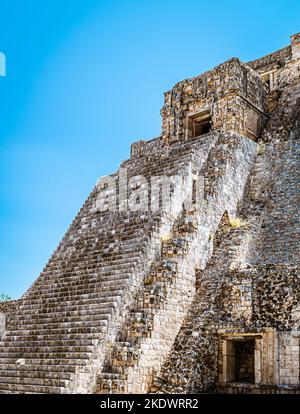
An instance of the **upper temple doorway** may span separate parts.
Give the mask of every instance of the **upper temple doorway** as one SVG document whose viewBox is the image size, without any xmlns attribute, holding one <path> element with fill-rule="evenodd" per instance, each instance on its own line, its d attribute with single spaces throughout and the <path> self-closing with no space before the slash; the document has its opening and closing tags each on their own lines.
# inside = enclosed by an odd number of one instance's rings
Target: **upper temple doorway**
<svg viewBox="0 0 300 414">
<path fill-rule="evenodd" d="M 211 116 L 209 111 L 204 112 L 193 115 L 188 118 L 187 127 L 188 131 L 187 132 L 187 138 L 196 138 L 202 135 L 206 134 L 210 132 L 212 128 L 212 123 Z"/>
</svg>

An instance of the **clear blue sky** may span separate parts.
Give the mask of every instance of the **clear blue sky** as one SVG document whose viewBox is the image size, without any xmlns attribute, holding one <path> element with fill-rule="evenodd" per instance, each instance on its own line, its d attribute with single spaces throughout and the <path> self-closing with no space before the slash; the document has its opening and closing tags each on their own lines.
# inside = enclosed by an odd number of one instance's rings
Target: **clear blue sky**
<svg viewBox="0 0 300 414">
<path fill-rule="evenodd" d="M 0 77 L 0 176 L 1 180 L 0 207 L 1 240 L 0 245 L 0 291 L 17 298 L 28 288 L 40 272 L 98 178 L 115 170 L 120 161 L 128 158 L 130 143 L 138 139 L 149 139 L 160 134 L 160 111 L 163 93 L 179 80 L 198 74 L 234 56 L 247 61 L 271 52 L 288 44 L 290 35 L 300 30 L 300 1 L 253 1 L 145 0 L 0 0 L 0 50 L 7 56 L 7 77 Z"/>
</svg>

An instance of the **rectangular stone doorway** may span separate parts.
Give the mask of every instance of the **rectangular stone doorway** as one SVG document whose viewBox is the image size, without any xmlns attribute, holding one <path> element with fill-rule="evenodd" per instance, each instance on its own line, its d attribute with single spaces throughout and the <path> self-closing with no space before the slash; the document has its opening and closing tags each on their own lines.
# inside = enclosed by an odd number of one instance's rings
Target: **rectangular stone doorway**
<svg viewBox="0 0 300 414">
<path fill-rule="evenodd" d="M 235 375 L 234 382 L 247 383 L 255 383 L 255 369 L 254 362 L 255 342 L 252 338 L 248 340 L 237 340 L 233 341 L 234 346 L 235 364 Z"/>
<path fill-rule="evenodd" d="M 211 120 L 212 119 L 208 118 L 204 120 L 200 120 L 196 119 L 195 118 L 193 127 L 194 127 L 193 133 L 193 137 L 197 137 L 203 135 L 207 133 L 211 130 Z"/>
<path fill-rule="evenodd" d="M 229 334 L 222 338 L 220 352 L 220 360 L 219 383 L 235 383 L 254 384 L 260 382 L 261 370 L 261 356 L 260 352 L 261 346 L 261 335 L 257 334 Z"/>
<path fill-rule="evenodd" d="M 202 135 L 206 134 L 210 132 L 212 128 L 212 122 L 211 115 L 209 111 L 204 111 L 204 112 L 193 115 L 188 118 L 188 132 L 187 137 L 190 138 L 196 138 Z"/>
</svg>

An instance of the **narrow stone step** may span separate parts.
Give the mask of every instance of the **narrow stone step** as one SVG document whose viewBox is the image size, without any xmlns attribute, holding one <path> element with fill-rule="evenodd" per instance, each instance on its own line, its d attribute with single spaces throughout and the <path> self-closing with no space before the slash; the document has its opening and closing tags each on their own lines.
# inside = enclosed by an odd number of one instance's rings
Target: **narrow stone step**
<svg viewBox="0 0 300 414">
<path fill-rule="evenodd" d="M 47 365 L 50 372 L 52 365 L 62 366 L 60 365 L 66 366 L 66 365 L 75 367 L 80 366 L 86 366 L 86 358 L 81 358 L 82 355 L 79 356 L 75 354 L 67 356 L 60 355 L 56 357 L 48 354 L 39 357 L 38 358 L 36 354 L 31 356 L 26 354 L 25 365 L 30 366 Z M 17 358 L 0 357 L 0 364 L 4 366 L 13 365 L 15 364 Z"/>
<path fill-rule="evenodd" d="M 69 346 L 76 346 L 80 347 L 87 346 L 91 346 L 91 347 L 95 345 L 95 340 L 89 339 L 91 340 L 85 340 L 87 339 L 79 338 L 81 339 L 71 340 L 41 340 L 31 341 L 24 339 L 26 340 L 20 341 L 5 341 L 5 347 L 8 348 L 14 348 L 19 349 L 31 347 L 33 348 L 40 347 L 59 347 L 68 345 Z"/>
<path fill-rule="evenodd" d="M 74 302 L 80 299 L 89 298 L 98 298 L 102 297 L 107 299 L 109 298 L 113 299 L 117 296 L 119 296 L 124 292 L 116 288 L 114 291 L 111 290 L 107 292 L 101 292 L 101 289 L 97 292 L 93 291 L 84 292 L 64 292 L 64 294 L 49 294 L 45 293 L 34 297 L 26 303 L 33 305 L 38 303 L 42 304 L 44 301 L 48 301 L 57 302 L 64 300 L 71 300 Z"/>
<path fill-rule="evenodd" d="M 7 355 L 22 354 L 27 354 L 29 349 L 32 354 L 41 352 L 46 353 L 59 353 L 70 352 L 87 353 L 93 351 L 93 346 L 87 346 L 69 345 L 65 344 L 64 346 L 57 346 L 53 345 L 47 346 L 41 346 L 41 345 L 29 347 L 28 346 L 24 347 L 18 346 L 5 346 L 5 352 Z M 4 352 L 0 346 L 0 357 Z"/>
<path fill-rule="evenodd" d="M 15 374 L 13 373 L 21 372 L 19 373 L 26 372 L 24 373 L 29 372 L 45 373 L 45 375 L 58 373 L 74 374 L 77 368 L 73 365 L 54 365 L 52 364 L 51 366 L 47 365 L 41 365 L 43 364 L 36 365 L 32 364 L 24 365 L 13 364 L 5 363 L 7 364 L 1 366 L 0 369 L 0 374 L 3 371 L 11 372 L 13 376 Z"/>
<path fill-rule="evenodd" d="M 31 359 L 37 358 L 38 359 L 49 359 L 47 358 L 56 359 L 81 359 L 81 360 L 85 359 L 89 359 L 90 355 L 88 352 L 82 352 L 70 349 L 66 351 L 56 351 L 54 352 L 44 351 L 44 353 L 42 349 L 38 352 L 6 352 L 0 351 L 0 360 L 5 359 L 9 359 L 14 362 L 16 362 L 16 360 L 24 358 Z"/>
<path fill-rule="evenodd" d="M 66 341 L 73 342 L 71 341 L 88 344 L 88 340 L 91 344 L 97 341 L 95 334 L 91 333 L 63 334 L 65 335 L 57 334 L 50 334 L 28 335 L 7 335 L 11 332 L 8 332 L 3 341 L 6 344 L 14 343 L 19 344 L 31 342 L 33 343 L 42 341 L 47 342 L 59 342 L 63 343 Z"/>
<path fill-rule="evenodd" d="M 23 304 L 18 307 L 17 311 L 12 314 L 12 317 L 18 317 L 18 315 L 30 314 L 40 312 L 39 306 L 43 305 L 42 310 L 45 310 L 46 312 L 65 311 L 67 309 L 71 311 L 76 310 L 86 309 L 88 307 L 94 307 L 98 309 L 102 308 L 106 309 L 108 307 L 118 307 L 118 300 L 112 297 L 108 297 L 102 298 L 96 297 L 87 298 L 82 298 L 75 302 L 66 299 L 62 302 L 60 301 L 56 302 L 50 301 L 41 301 L 33 305 L 32 304 L 28 305 Z"/>
<path fill-rule="evenodd" d="M 85 326 L 79 324 L 78 326 L 67 327 L 67 326 L 54 329 L 45 329 L 45 335 L 55 335 L 76 334 L 84 334 L 88 333 L 96 335 L 101 333 L 106 332 L 106 327 Z M 24 337 L 29 336 L 38 335 L 42 334 L 40 329 L 33 329 L 29 330 L 27 329 L 23 329 L 20 327 L 19 329 L 6 332 L 6 336 L 11 336 L 15 337 L 17 335 L 24 335 Z"/>
<path fill-rule="evenodd" d="M 72 373 L 66 372 L 54 372 L 44 371 L 38 370 L 40 371 L 28 370 L 9 370 L 1 369 L 0 372 L 2 382 L 15 382 L 17 378 L 21 380 L 17 382 L 27 383 L 21 379 L 26 379 L 28 383 L 28 379 L 39 379 L 39 385 L 46 385 L 46 381 L 43 384 L 42 380 L 66 380 L 70 380 L 72 376 Z"/>
<path fill-rule="evenodd" d="M 54 319 L 66 319 L 76 317 L 86 318 L 89 317 L 100 317 L 105 320 L 110 320 L 113 309 L 100 308 L 100 309 L 95 308 L 89 309 L 84 308 L 80 310 L 78 309 L 71 310 L 67 308 L 67 309 L 55 312 L 55 309 L 49 310 L 44 310 L 44 312 L 39 312 L 32 315 L 25 314 L 19 315 L 17 319 L 15 314 L 11 322 L 10 320 L 9 326 L 11 326 L 11 323 L 17 320 L 20 324 L 24 322 L 26 324 L 30 319 L 31 321 L 35 320 L 42 321 L 43 323 L 47 323 Z"/>
<path fill-rule="evenodd" d="M 45 314 L 33 316 L 31 320 L 29 318 L 20 320 L 18 319 L 14 319 L 10 320 L 8 325 L 8 329 L 18 326 L 26 327 L 34 325 L 46 325 L 50 328 L 58 323 L 67 323 L 78 322 L 78 319 L 84 323 L 85 321 L 89 322 L 94 321 L 99 321 L 99 326 L 106 326 L 109 319 L 110 321 L 111 315 L 108 313 L 89 313 L 91 314 L 86 313 L 82 315 L 74 313 L 66 316 L 65 314 L 58 313 L 53 315 L 49 315 Z"/>
<path fill-rule="evenodd" d="M 8 384 L 6 383 L 2 383 L 0 378 L 0 392 L 2 391 L 5 393 L 10 392 L 23 394 L 24 393 L 28 393 L 33 394 L 31 393 L 52 394 L 59 394 L 61 389 L 62 388 L 56 387 L 58 386 L 45 385 L 25 384 L 12 383 Z"/>
</svg>

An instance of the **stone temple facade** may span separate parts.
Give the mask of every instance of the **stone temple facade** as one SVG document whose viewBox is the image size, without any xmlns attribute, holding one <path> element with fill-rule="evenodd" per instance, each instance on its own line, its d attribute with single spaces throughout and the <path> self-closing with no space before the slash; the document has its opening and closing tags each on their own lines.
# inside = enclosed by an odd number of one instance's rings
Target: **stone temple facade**
<svg viewBox="0 0 300 414">
<path fill-rule="evenodd" d="M 36 282 L 19 300 L 0 304 L 0 393 L 215 393 L 300 393 L 300 279 L 299 264 L 300 214 L 300 33 L 291 37 L 291 44 L 283 49 L 251 62 L 244 63 L 234 58 L 199 76 L 178 83 L 166 94 L 162 111 L 162 132 L 160 137 L 147 141 L 141 140 L 131 144 L 131 158 L 122 162 L 117 173 L 99 180 Z"/>
</svg>

